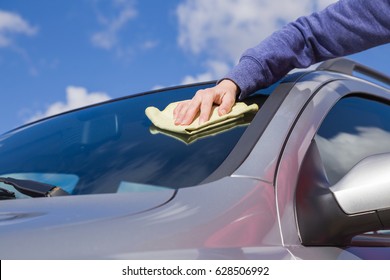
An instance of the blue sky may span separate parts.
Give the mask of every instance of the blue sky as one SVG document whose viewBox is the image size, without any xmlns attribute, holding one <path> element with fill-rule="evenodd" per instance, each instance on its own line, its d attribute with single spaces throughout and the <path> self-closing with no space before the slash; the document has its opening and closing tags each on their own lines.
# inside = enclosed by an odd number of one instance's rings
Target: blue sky
<svg viewBox="0 0 390 280">
<path fill-rule="evenodd" d="M 80 0 L 76 1 L 56 0 L 29 1 L 25 0 L 0 0 L 0 94 L 1 98 L 0 129 L 1 133 L 34 119 L 92 103 L 165 86 L 216 79 L 225 74 L 237 61 L 241 52 L 259 42 L 286 22 L 324 7 L 335 0 L 168 0 Z M 390 47 L 386 45 L 352 56 L 357 60 L 390 75 Z"/>
</svg>

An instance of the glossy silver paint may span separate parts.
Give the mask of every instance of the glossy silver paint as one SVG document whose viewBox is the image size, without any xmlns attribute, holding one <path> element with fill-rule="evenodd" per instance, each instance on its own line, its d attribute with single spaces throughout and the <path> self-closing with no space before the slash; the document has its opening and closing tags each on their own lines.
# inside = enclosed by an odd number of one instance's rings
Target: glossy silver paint
<svg viewBox="0 0 390 280">
<path fill-rule="evenodd" d="M 390 91 L 345 75 L 318 71 L 306 75 L 294 86 L 282 103 L 250 154 L 238 169 L 230 176 L 199 186 L 180 189 L 176 192 L 169 189 L 160 191 L 154 198 L 153 193 L 141 194 L 118 194 L 28 199 L 13 201 L 2 201 L 0 205 L 0 259 L 6 259 L 360 259 L 354 254 L 339 247 L 306 247 L 301 244 L 298 222 L 295 212 L 295 193 L 300 167 L 307 150 L 321 122 L 331 108 L 341 97 L 354 92 L 364 92 L 389 99 Z M 345 205 L 347 213 L 355 213 L 373 208 L 371 204 L 348 204 L 349 198 L 340 194 L 346 188 L 341 185 L 332 188 L 340 204 Z M 356 199 L 365 199 L 356 192 Z M 149 207 L 158 203 L 159 207 Z M 275 97 L 271 96 L 269 102 Z"/>
<path fill-rule="evenodd" d="M 337 183 L 331 188 L 341 208 L 348 214 L 356 214 L 364 212 L 386 209 L 390 208 L 390 180 L 389 176 L 390 154 L 380 154 L 367 157 L 360 162 Z"/>
<path fill-rule="evenodd" d="M 134 197 L 133 194 L 80 196 L 75 199 L 67 197 L 55 197 L 51 199 L 36 199 L 13 201 L 5 201 L 1 208 L 9 211 L 0 223 L 0 227 L 7 228 L 7 234 L 2 233 L 0 257 L 8 259 L 20 258 L 33 259 L 37 258 L 72 259 L 119 258 L 133 256 L 133 258 L 155 258 L 154 252 L 174 258 L 211 258 L 217 251 L 221 258 L 291 258 L 289 251 L 281 245 L 274 201 L 273 187 L 257 180 L 241 178 L 226 178 L 219 181 L 194 188 L 181 189 L 174 199 L 158 207 L 147 211 L 138 208 L 142 203 L 142 197 Z M 253 251 L 249 248 L 258 248 Z"/>
</svg>

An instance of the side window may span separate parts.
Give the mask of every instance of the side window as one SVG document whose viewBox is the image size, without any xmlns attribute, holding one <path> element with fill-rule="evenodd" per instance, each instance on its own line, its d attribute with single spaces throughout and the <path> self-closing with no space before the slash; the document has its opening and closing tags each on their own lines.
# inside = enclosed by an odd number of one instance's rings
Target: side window
<svg viewBox="0 0 390 280">
<path fill-rule="evenodd" d="M 390 152 L 390 104 L 385 101 L 374 100 L 358 96 L 352 96 L 341 99 L 331 110 L 325 118 L 318 131 L 315 137 L 316 142 L 330 186 L 336 184 L 353 166 L 366 157 L 371 155 Z M 364 259 L 371 259 L 374 251 L 375 257 L 379 259 L 384 256 L 388 258 L 388 248 L 390 245 L 390 230 L 380 230 L 382 231 L 369 232 L 355 236 L 352 240 L 351 247 L 346 250 Z"/>
<path fill-rule="evenodd" d="M 390 152 L 390 104 L 376 100 L 372 100 L 362 97 L 354 96 L 341 99 L 331 110 L 324 120 L 315 138 L 325 169 L 330 184 L 333 185 L 339 180 L 357 163 L 364 158 L 371 155 Z"/>
</svg>

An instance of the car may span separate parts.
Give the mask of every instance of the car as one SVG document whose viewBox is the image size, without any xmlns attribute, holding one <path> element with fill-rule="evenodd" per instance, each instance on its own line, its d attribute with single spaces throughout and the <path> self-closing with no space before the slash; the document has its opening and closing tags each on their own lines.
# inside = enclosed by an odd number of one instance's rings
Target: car
<svg viewBox="0 0 390 280">
<path fill-rule="evenodd" d="M 346 58 L 325 61 L 316 68 L 292 72 L 271 87 L 259 91 L 243 101 L 248 104 L 257 103 L 259 110 L 205 133 L 186 136 L 168 132 L 154 126 L 144 113 L 147 107 L 154 106 L 162 110 L 170 103 L 191 98 L 196 91 L 214 84 L 209 82 L 160 89 L 104 102 L 43 119 L 12 130 L 0 136 L 0 249 L 0 259 L 269 259 L 390 259 L 390 77 Z"/>
</svg>

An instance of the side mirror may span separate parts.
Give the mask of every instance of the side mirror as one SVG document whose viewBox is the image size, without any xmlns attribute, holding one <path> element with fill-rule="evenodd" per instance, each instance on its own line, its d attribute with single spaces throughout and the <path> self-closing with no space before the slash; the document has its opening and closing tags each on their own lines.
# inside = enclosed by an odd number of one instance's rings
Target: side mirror
<svg viewBox="0 0 390 280">
<path fill-rule="evenodd" d="M 340 181 L 330 188 L 334 195 L 340 207 L 347 215 L 352 215 L 376 210 L 382 223 L 385 227 L 390 227 L 390 153 L 384 153 L 367 157 L 354 166 Z"/>
<path fill-rule="evenodd" d="M 296 211 L 298 228 L 302 244 L 309 245 L 345 246 L 350 244 L 352 237 L 365 232 L 380 230 L 390 227 L 390 154 L 384 154 L 367 157 L 361 161 L 354 167 L 334 186 L 330 186 L 314 139 L 303 162 L 300 172 L 296 195 Z"/>
</svg>

